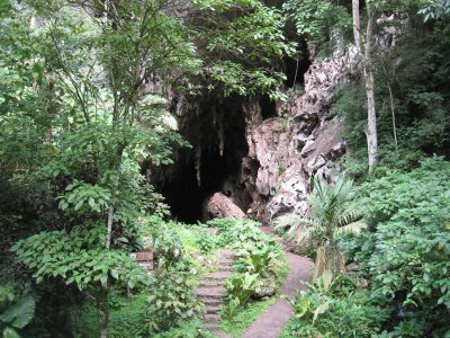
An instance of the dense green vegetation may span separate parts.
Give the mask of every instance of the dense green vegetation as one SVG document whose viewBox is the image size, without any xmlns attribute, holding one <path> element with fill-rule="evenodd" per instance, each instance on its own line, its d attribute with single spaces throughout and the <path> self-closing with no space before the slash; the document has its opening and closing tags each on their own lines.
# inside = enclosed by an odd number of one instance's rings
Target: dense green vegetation
<svg viewBox="0 0 450 338">
<path fill-rule="evenodd" d="M 448 229 L 450 188 L 448 178 L 450 167 L 445 160 L 434 158 L 423 161 L 419 167 L 407 172 L 388 169 L 381 175 L 366 181 L 360 186 L 358 202 L 368 207 L 366 218 L 370 230 L 356 234 L 342 234 L 340 244 L 345 252 L 348 263 L 358 264 L 357 272 L 347 276 L 323 279 L 310 287 L 307 294 L 299 295 L 296 306 L 298 321 L 293 320 L 289 328 L 297 336 L 307 335 L 400 337 L 443 337 L 448 335 L 448 306 L 450 283 L 448 277 L 450 269 L 449 252 L 450 234 Z"/>
<path fill-rule="evenodd" d="M 275 100 L 285 99 L 283 63 L 301 50 L 298 41 L 306 43 L 313 57 L 319 58 L 342 52 L 349 43 L 364 43 L 349 81 L 336 88 L 332 112 L 342 118 L 349 150 L 339 164 L 347 178 L 331 188 L 316 180 L 310 199 L 314 212 L 300 220 L 307 230 L 300 238 L 304 252 L 324 263 L 316 279 L 293 303 L 295 314 L 280 336 L 284 337 L 450 337 L 450 104 L 450 4 L 448 0 L 423 0 L 369 1 L 287 0 L 276 9 L 258 0 L 197 0 L 185 3 L 160 0 L 73 1 L 55 0 L 18 1 L 0 0 L 0 334 L 4 337 L 211 337 L 199 319 L 205 311 L 194 292 L 201 275 L 215 269 L 215 251 L 224 247 L 239 253 L 235 276 L 228 280 L 226 302 L 222 310 L 222 329 L 237 337 L 275 300 L 260 295 L 262 289 L 279 290 L 288 266 L 276 239 L 261 232 L 256 221 L 227 219 L 211 220 L 206 224 L 188 225 L 171 221 L 168 206 L 143 175 L 141 165 L 145 160 L 155 166 L 172 164 L 174 147 L 190 147 L 179 134 L 176 121 L 169 112 L 169 96 L 175 92 L 190 97 L 213 96 L 219 102 L 225 97 L 269 97 Z M 155 252 L 156 272 L 150 275 L 130 257 L 129 253 L 145 249 Z M 379 39 L 389 27 L 401 33 L 388 47 L 381 47 Z M 368 174 L 367 143 L 375 135 L 377 140 Z M 355 40 L 355 3 L 361 18 L 360 37 Z M 357 218 L 363 226 L 350 224 L 347 231 L 339 231 Z M 349 180 L 353 180 L 353 194 L 346 194 Z M 206 231 L 209 226 L 219 229 L 218 236 Z M 300 223 L 291 218 L 281 228 Z M 367 136 L 367 127 L 375 128 L 376 134 Z M 371 121 L 370 108 L 376 111 L 376 121 Z M 371 94 L 366 86 L 373 74 Z"/>
<path fill-rule="evenodd" d="M 209 224 L 188 225 L 175 222 L 165 222 L 161 218 L 153 216 L 141 221 L 144 232 L 152 238 L 150 247 L 155 253 L 157 267 L 145 288 L 129 290 L 128 293 L 117 286 L 113 287 L 108 296 L 110 310 L 108 336 L 116 337 L 210 337 L 199 318 L 204 314 L 204 307 L 197 299 L 194 291 L 203 273 L 214 271 L 217 257 L 216 251 L 222 248 L 241 248 L 241 258 L 236 268 L 255 272 L 251 275 L 255 278 L 253 288 L 242 293 L 235 290 L 229 293 L 229 304 L 223 308 L 224 330 L 238 337 L 276 298 L 257 297 L 257 292 L 261 286 L 271 283 L 277 288 L 285 277 L 287 266 L 283 260 L 256 266 L 261 270 L 270 271 L 270 276 L 262 271 L 256 272 L 253 262 L 255 256 L 248 251 L 259 252 L 260 248 L 270 247 L 275 253 L 280 250 L 274 240 L 263 234 L 256 228 L 257 223 L 250 221 L 245 222 L 227 219 L 213 221 Z M 67 311 L 67 326 L 71 328 L 71 335 L 78 337 L 94 337 L 100 334 L 99 316 L 95 298 L 88 297 L 84 300 L 81 306 L 73 304 Z M 251 239 L 245 240 L 245 249 L 241 247 L 242 242 L 234 236 L 233 232 L 243 230 Z M 225 226 L 219 236 L 212 235 L 206 230 L 210 226 L 221 226 Z M 27 324 L 32 318 L 33 311 L 19 312 L 21 316 L 30 316 L 19 319 Z M 213 247 L 209 245 L 207 251 L 204 244 L 206 236 L 215 243 Z M 246 297 L 246 301 L 238 304 L 232 302 L 237 297 Z M 244 275 L 237 274 L 234 280 L 244 280 Z"/>
<path fill-rule="evenodd" d="M 338 235 L 338 244 L 344 255 L 348 272 L 343 275 L 332 273 L 325 274 L 305 292 L 299 293 L 294 304 L 296 313 L 280 337 L 446 337 L 450 334 L 449 313 L 450 234 L 448 227 L 450 198 L 448 150 L 448 107 L 448 57 L 450 53 L 448 42 L 448 3 L 436 1 L 420 11 L 436 13 L 440 20 L 424 22 L 424 18 L 416 13 L 423 3 L 400 1 L 393 6 L 401 6 L 408 15 L 407 32 L 396 45 L 373 56 L 376 60 L 375 76 L 378 118 L 379 164 L 371 175 L 367 175 L 366 155 L 364 126 L 366 122 L 365 94 L 358 78 L 337 89 L 332 109 L 345 118 L 345 139 L 350 143 L 350 151 L 341 163 L 349 176 L 356 180 L 352 208 L 364 216 L 361 221 L 368 230 L 344 232 Z"/>
</svg>

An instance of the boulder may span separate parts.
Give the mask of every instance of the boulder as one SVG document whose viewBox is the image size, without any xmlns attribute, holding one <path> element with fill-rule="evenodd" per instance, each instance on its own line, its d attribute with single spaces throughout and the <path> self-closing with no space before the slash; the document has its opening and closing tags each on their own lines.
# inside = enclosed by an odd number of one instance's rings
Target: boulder
<svg viewBox="0 0 450 338">
<path fill-rule="evenodd" d="M 224 218 L 228 217 L 233 218 L 244 218 L 245 214 L 232 200 L 221 192 L 217 192 L 208 200 L 206 208 L 207 208 L 207 213 L 210 218 Z"/>
</svg>

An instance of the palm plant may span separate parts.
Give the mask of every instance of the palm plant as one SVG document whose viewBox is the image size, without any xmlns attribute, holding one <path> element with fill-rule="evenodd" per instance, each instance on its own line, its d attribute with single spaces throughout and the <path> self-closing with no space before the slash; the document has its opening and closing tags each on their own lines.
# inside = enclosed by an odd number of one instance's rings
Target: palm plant
<svg viewBox="0 0 450 338">
<path fill-rule="evenodd" d="M 297 237 L 300 243 L 314 243 L 317 248 L 314 276 L 314 281 L 326 271 L 330 271 L 333 273 L 342 273 L 345 271 L 344 264 L 344 260 L 335 238 L 336 232 L 349 231 L 358 231 L 360 227 L 354 226 L 354 222 L 361 218 L 361 213 L 351 209 L 348 202 L 351 198 L 353 189 L 353 182 L 343 177 L 338 178 L 334 186 L 331 186 L 324 183 L 317 177 L 313 176 L 312 179 L 313 192 L 307 195 L 307 199 L 311 207 L 311 216 L 292 214 L 285 215 L 280 217 L 274 221 L 275 228 L 283 228 L 290 227 L 287 234 L 291 236 L 296 233 L 300 226 L 304 227 Z"/>
</svg>

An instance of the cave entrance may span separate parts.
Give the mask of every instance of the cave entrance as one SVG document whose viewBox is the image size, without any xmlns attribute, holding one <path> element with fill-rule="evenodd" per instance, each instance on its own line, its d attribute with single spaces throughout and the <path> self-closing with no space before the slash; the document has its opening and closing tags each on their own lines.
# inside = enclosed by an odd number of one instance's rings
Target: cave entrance
<svg viewBox="0 0 450 338">
<path fill-rule="evenodd" d="M 249 206 L 250 198 L 244 187 L 240 182 L 242 159 L 249 152 L 245 136 L 245 114 L 240 100 L 231 98 L 219 106 L 204 102 L 198 107 L 205 107 L 190 116 L 181 129 L 181 134 L 193 145 L 192 149 L 181 149 L 177 155 L 178 159 L 171 170 L 170 177 L 166 177 L 162 183 L 156 183 L 158 191 L 162 193 L 171 209 L 172 216 L 179 221 L 187 223 L 194 223 L 205 220 L 206 216 L 204 210 L 207 199 L 217 192 L 221 192 L 232 198 L 236 204 L 244 210 Z M 164 176 L 164 169 L 162 169 L 158 176 Z"/>
</svg>

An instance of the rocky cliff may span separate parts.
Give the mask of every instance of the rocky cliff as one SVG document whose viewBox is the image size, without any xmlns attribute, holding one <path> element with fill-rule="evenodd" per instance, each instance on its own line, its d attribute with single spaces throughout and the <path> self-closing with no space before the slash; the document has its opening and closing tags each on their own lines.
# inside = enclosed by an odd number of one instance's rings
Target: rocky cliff
<svg viewBox="0 0 450 338">
<path fill-rule="evenodd" d="M 337 169 L 335 163 L 346 151 L 346 143 L 340 138 L 341 124 L 338 117 L 334 117 L 330 111 L 334 87 L 346 80 L 350 71 L 349 53 L 337 58 L 330 58 L 313 62 L 305 76 L 304 87 L 301 91 L 291 92 L 289 101 L 276 105 L 277 116 L 263 120 L 260 107 L 256 104 L 248 105 L 246 109 L 246 135 L 249 151 L 242 163 L 242 180 L 253 198 L 247 213 L 252 216 L 264 220 L 271 219 L 284 213 L 292 212 L 305 214 L 309 211 L 305 196 L 310 189 L 310 177 L 317 174 L 325 181 L 333 181 L 333 174 Z"/>
<path fill-rule="evenodd" d="M 274 103 L 264 99 L 247 100 L 237 97 L 216 99 L 212 94 L 190 100 L 184 98 L 174 105 L 172 100 L 173 113 L 178 117 L 181 134 L 193 145 L 192 149 L 180 149 L 175 153 L 176 163 L 170 168 L 152 170 L 154 183 L 167 198 L 175 216 L 187 222 L 218 216 L 207 207 L 213 205 L 216 210 L 229 210 L 232 202 L 249 216 L 265 221 L 287 212 L 307 213 L 309 207 L 304 197 L 310 191 L 310 177 L 318 174 L 323 180 L 332 181 L 336 161 L 346 150 L 345 142 L 340 138 L 341 124 L 338 117 L 334 117 L 330 109 L 335 87 L 349 77 L 352 56 L 341 52 L 341 56 L 314 61 L 304 75 L 304 83 L 287 91 L 289 99 L 285 102 Z M 225 198 L 217 200 L 216 192 Z M 222 206 L 217 204 L 222 200 L 227 202 Z M 224 214 L 220 212 L 220 216 L 233 216 Z"/>
</svg>

